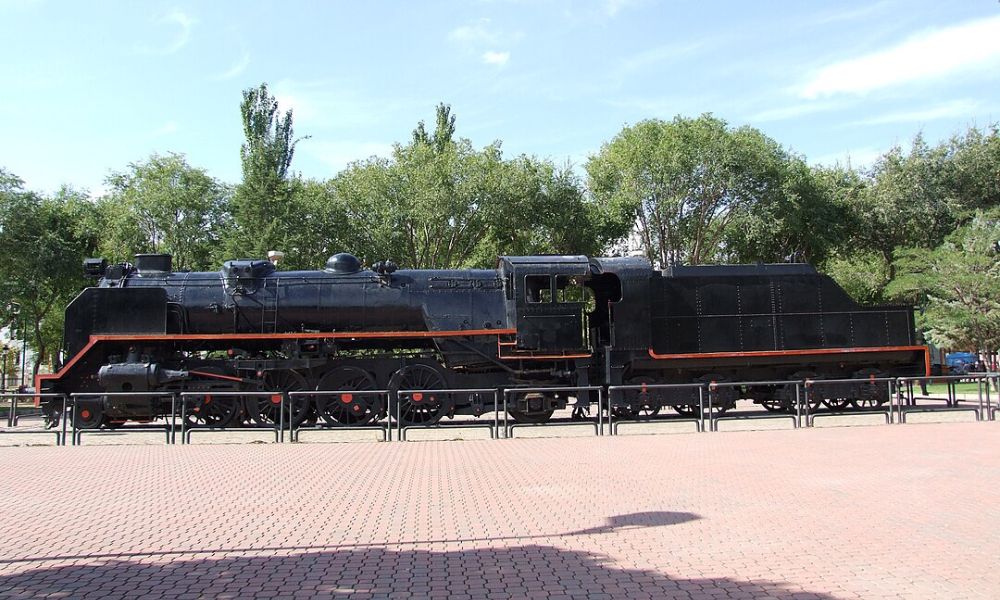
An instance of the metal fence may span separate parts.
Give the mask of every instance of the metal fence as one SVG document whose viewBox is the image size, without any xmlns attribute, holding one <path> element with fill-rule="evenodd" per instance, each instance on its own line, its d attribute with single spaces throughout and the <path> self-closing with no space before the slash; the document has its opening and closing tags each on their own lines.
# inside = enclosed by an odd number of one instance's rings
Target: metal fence
<svg viewBox="0 0 1000 600">
<path fill-rule="evenodd" d="M 514 428 L 537 427 L 552 427 L 578 425 L 588 422 L 593 423 L 596 436 L 604 435 L 604 410 L 605 390 L 604 386 L 560 386 L 556 387 L 528 387 L 506 388 L 503 395 L 504 438 L 514 437 Z M 536 394 L 547 394 L 570 393 L 574 393 L 574 409 L 589 410 L 591 402 L 589 397 L 594 391 L 598 394 L 596 418 L 583 418 L 577 421 L 536 423 L 525 422 L 509 424 L 509 417 L 508 402 L 519 395 Z M 589 396 L 585 402 L 580 400 L 580 392 Z"/>
<path fill-rule="evenodd" d="M 396 439 L 400 441 L 406 441 L 407 431 L 433 429 L 437 430 L 458 429 L 473 427 L 489 427 L 490 438 L 495 439 L 499 436 L 500 420 L 500 390 L 495 388 L 459 388 L 457 389 L 399 390 L 393 394 L 393 403 L 395 410 L 395 421 L 397 429 Z M 459 421 L 451 423 L 443 423 L 439 420 L 431 424 L 422 424 L 414 423 L 404 426 L 402 416 L 403 399 L 408 398 L 411 403 L 415 399 L 416 395 L 444 395 L 447 403 L 454 404 L 454 395 L 476 397 L 477 404 L 482 405 L 478 400 L 480 395 L 489 395 L 492 399 L 493 422 L 471 421 Z"/>
<path fill-rule="evenodd" d="M 162 432 L 165 436 L 165 443 L 170 444 L 174 443 L 175 439 L 177 395 L 173 393 L 155 392 L 110 392 L 101 394 L 89 393 L 76 393 L 70 395 L 70 405 L 63 415 L 64 424 L 68 418 L 71 422 L 71 445 L 81 445 L 83 435 L 93 436 L 121 435 L 125 433 L 143 431 L 148 432 Z M 103 402 L 105 398 L 119 398 L 123 399 L 134 398 L 166 398 L 169 397 L 171 407 L 170 414 L 162 425 L 152 423 L 146 424 L 124 425 L 105 428 L 98 427 L 94 428 L 81 427 L 78 408 L 82 401 L 93 399 Z"/>
<path fill-rule="evenodd" d="M 886 378 L 870 377 L 863 379 L 859 378 L 825 379 L 808 379 L 803 382 L 804 393 L 802 402 L 805 415 L 806 426 L 813 427 L 816 417 L 830 417 L 876 415 L 884 416 L 886 424 L 894 424 L 893 409 L 900 387 L 896 378 Z M 853 410 L 846 410 L 830 407 L 826 410 L 812 412 L 812 406 L 815 402 L 811 399 L 811 395 L 819 396 L 819 390 L 824 387 L 862 385 L 868 384 L 876 388 L 884 386 L 887 393 L 884 401 L 875 403 L 876 408 L 868 410 L 857 407 Z M 826 400 L 825 395 L 816 402 Z M 884 405 L 886 408 L 877 408 Z"/>
<path fill-rule="evenodd" d="M 667 419 L 655 419 L 656 414 L 651 414 L 645 417 L 641 415 L 643 408 L 648 406 L 647 413 L 658 412 L 659 408 L 678 406 L 691 406 L 679 399 L 675 398 L 667 402 L 656 393 L 660 391 L 667 392 L 687 391 L 696 393 L 698 398 L 698 413 L 693 417 L 671 417 L 668 421 L 672 423 L 685 422 L 691 422 L 695 424 L 699 432 L 705 431 L 705 416 L 706 384 L 699 383 L 695 384 L 633 384 L 608 387 L 608 398 L 610 429 L 611 435 L 618 435 L 619 424 L 638 423 L 667 422 Z M 612 418 L 616 407 L 628 405 L 624 397 L 630 392 L 636 392 L 636 418 Z M 650 400 L 650 391 L 654 397 Z"/>
<path fill-rule="evenodd" d="M 998 407 L 991 404 L 991 385 L 996 386 L 998 379 L 998 373 L 975 373 L 957 376 L 915 377 L 902 378 L 898 380 L 901 387 L 900 399 L 897 403 L 898 419 L 900 423 L 906 423 L 906 414 L 913 413 L 944 412 L 973 412 L 977 421 L 988 420 L 995 420 Z M 976 406 L 962 406 L 956 387 L 962 382 L 977 383 Z M 925 394 L 918 395 L 915 388 L 919 384 L 925 384 L 946 383 L 946 398 L 938 398 Z M 920 406 L 919 401 L 945 402 L 945 406 Z"/>
<path fill-rule="evenodd" d="M 298 442 L 300 431 L 380 430 L 382 441 L 406 441 L 409 430 L 442 430 L 477 427 L 489 429 L 491 439 L 513 438 L 520 429 L 591 424 L 594 435 L 617 435 L 620 425 L 632 423 L 694 423 L 698 432 L 718 432 L 720 422 L 783 419 L 791 421 L 794 427 L 813 427 L 819 418 L 870 415 L 883 415 L 887 424 L 905 424 L 908 413 L 971 412 L 977 421 L 995 421 L 1000 410 L 1000 394 L 994 393 L 1000 374 L 991 372 L 957 376 L 845 379 L 821 379 L 630 385 L 443 389 L 433 390 L 349 390 L 329 391 L 137 392 L 64 394 L 0 393 L 0 406 L 7 408 L 6 427 L 0 429 L 0 435 L 54 435 L 56 445 L 81 445 L 83 437 L 138 432 L 161 432 L 167 444 L 185 444 L 191 443 L 191 434 L 215 432 L 248 433 L 272 430 L 275 443 Z M 140 424 L 115 423 L 113 427 L 83 427 L 77 409 L 92 401 L 145 398 L 163 403 L 156 422 Z M 246 413 L 238 415 L 239 426 L 217 426 L 192 419 L 207 403 L 207 397 L 232 399 L 234 410 L 243 411 L 248 398 L 264 398 L 273 405 L 272 421 L 245 426 Z M 564 395 L 573 412 L 572 418 L 536 423 L 515 421 L 517 400 L 527 394 Z M 734 414 L 719 410 L 731 401 L 752 398 L 754 386 L 787 387 L 781 401 L 785 414 L 749 412 Z M 374 411 L 356 423 L 311 410 L 325 397 L 352 405 L 358 395 L 375 397 L 366 410 Z M 425 424 L 403 415 L 403 405 L 424 402 L 418 395 L 441 396 L 429 405 L 443 407 Z M 873 386 L 870 394 L 853 404 L 859 409 L 843 410 L 844 403 L 827 401 L 846 390 L 856 390 L 865 385 Z M 475 418 L 443 423 L 439 421 L 455 403 L 474 407 Z M 56 402 L 57 427 L 46 429 L 36 404 L 40 401 Z M 916 393 L 918 384 L 946 384 L 942 397 Z M 658 409 L 670 406 L 687 407 L 685 416 L 657 416 Z M 960 394 L 958 386 L 962 382 L 976 384 L 975 393 Z M 34 401 L 31 407 L 23 406 L 28 398 Z"/>
<path fill-rule="evenodd" d="M 271 392 L 265 391 L 222 391 L 209 393 L 203 392 L 185 392 L 181 394 L 180 413 L 181 444 L 190 444 L 192 432 L 205 432 L 254 433 L 261 431 L 273 430 L 276 444 L 284 442 L 287 425 L 291 423 L 291 404 L 288 400 L 288 393 L 280 391 Z M 215 398 L 233 398 L 235 403 L 248 398 L 264 398 L 277 407 L 277 415 L 272 424 L 261 424 L 249 426 L 243 425 L 236 427 L 192 423 L 188 417 L 198 408 L 193 400 L 197 398 L 205 399 L 206 395 Z"/>
<path fill-rule="evenodd" d="M 68 400 L 64 394 L 49 393 L 37 394 L 28 393 L 2 392 L 0 396 L 0 405 L 6 405 L 8 409 L 6 427 L 0 429 L 0 435 L 55 435 L 55 445 L 64 445 L 66 437 L 66 419 Z M 58 414 L 60 423 L 57 427 L 46 428 L 46 423 L 31 423 L 23 428 L 19 428 L 21 419 L 30 416 L 42 416 L 33 403 L 44 398 L 54 399 L 61 407 Z M 20 400 L 32 400 L 31 408 L 36 410 L 25 413 L 20 405 Z"/>
<path fill-rule="evenodd" d="M 300 431 L 324 431 L 328 432 L 357 431 L 381 431 L 383 441 L 392 441 L 392 429 L 389 422 L 357 425 L 346 422 L 340 422 L 332 417 L 325 418 L 318 414 L 315 423 L 309 424 L 302 422 L 296 423 L 289 419 L 290 427 L 289 438 L 291 442 L 298 442 Z M 288 394 L 292 402 L 299 398 L 309 399 L 329 398 L 335 401 L 351 404 L 353 406 L 362 406 L 355 403 L 355 397 L 372 397 L 376 399 L 373 409 L 376 414 L 372 417 L 377 421 L 387 406 L 390 392 L 386 390 L 334 390 L 330 391 L 295 391 Z M 349 417 L 344 416 L 343 421 L 349 421 Z"/>
</svg>

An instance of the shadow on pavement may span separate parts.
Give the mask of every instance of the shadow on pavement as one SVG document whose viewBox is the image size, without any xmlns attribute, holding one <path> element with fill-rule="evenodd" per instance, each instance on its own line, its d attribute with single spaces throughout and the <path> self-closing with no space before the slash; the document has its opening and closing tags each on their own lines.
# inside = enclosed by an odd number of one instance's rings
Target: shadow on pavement
<svg viewBox="0 0 1000 600">
<path fill-rule="evenodd" d="M 761 597 L 804 600 L 833 598 L 827 595 L 799 591 L 781 583 L 720 578 L 687 579 L 673 578 L 657 571 L 619 568 L 597 554 L 538 545 L 442 551 L 373 548 L 270 556 L 248 555 L 190 558 L 178 554 L 168 561 L 153 556 L 142 560 L 102 560 L 43 567 L 0 576 L 0 598 L 62 597 L 67 598 L 269 598 L 280 596 L 295 598 L 416 598 L 441 597 L 456 600 L 467 598 L 576 598 L 599 599 Z"/>
<path fill-rule="evenodd" d="M 608 533 L 616 530 L 664 526 L 684 523 L 700 519 L 699 515 L 687 512 L 659 511 L 632 513 L 621 515 L 617 515 L 606 518 L 606 524 L 602 526 L 580 530 L 562 534 L 566 536 L 589 535 Z"/>
</svg>

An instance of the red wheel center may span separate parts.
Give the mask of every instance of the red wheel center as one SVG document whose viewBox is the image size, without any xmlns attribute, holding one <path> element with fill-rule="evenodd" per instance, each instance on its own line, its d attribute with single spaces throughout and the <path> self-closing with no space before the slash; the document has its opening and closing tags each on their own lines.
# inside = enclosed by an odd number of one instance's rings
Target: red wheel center
<svg viewBox="0 0 1000 600">
<path fill-rule="evenodd" d="M 280 394 L 272 394 L 270 398 L 271 403 L 276 405 L 281 403 L 282 399 L 282 395 Z"/>
<path fill-rule="evenodd" d="M 419 393 L 416 393 L 412 394 L 412 401 L 416 403 L 422 402 L 424 398 L 424 394 L 417 392 Z"/>
<path fill-rule="evenodd" d="M 347 393 L 343 394 L 342 394 L 340 398 L 342 403 L 347 404 L 349 404 L 353 402 L 353 394 Z"/>
<path fill-rule="evenodd" d="M 90 419 L 92 415 L 90 411 L 86 409 L 83 409 L 80 413 L 81 418 L 85 420 L 89 420 Z"/>
</svg>

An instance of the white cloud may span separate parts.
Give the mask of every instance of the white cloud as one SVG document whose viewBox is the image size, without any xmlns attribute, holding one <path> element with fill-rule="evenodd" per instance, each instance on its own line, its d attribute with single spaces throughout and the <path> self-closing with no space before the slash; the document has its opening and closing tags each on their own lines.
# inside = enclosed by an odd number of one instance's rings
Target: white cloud
<svg viewBox="0 0 1000 600">
<path fill-rule="evenodd" d="M 854 122 L 851 124 L 860 126 L 899 123 L 924 122 L 966 116 L 972 116 L 976 110 L 981 106 L 980 102 L 966 99 L 964 100 L 957 100 L 925 109 L 893 112 Z"/>
<path fill-rule="evenodd" d="M 148 54 L 169 55 L 177 52 L 189 43 L 192 36 L 192 31 L 194 26 L 198 21 L 194 18 L 179 10 L 176 9 L 157 20 L 158 24 L 179 28 L 172 41 L 162 47 L 155 47 L 144 45 L 138 47 L 137 50 L 142 53 Z"/>
<path fill-rule="evenodd" d="M 990 68 L 1000 69 L 1000 15 L 920 33 L 895 46 L 862 56 L 833 63 L 822 68 L 800 87 L 799 96 L 810 99 L 838 94 L 863 94 L 879 89 L 919 81 L 939 78 L 961 71 Z"/>
<path fill-rule="evenodd" d="M 491 65 L 502 66 L 506 65 L 510 58 L 510 52 L 487 51 L 482 56 L 483 62 Z"/>
<path fill-rule="evenodd" d="M 163 136 L 172 134 L 177 132 L 179 127 L 176 122 L 171 120 L 166 122 L 160 127 L 153 131 L 153 136 Z"/>
<path fill-rule="evenodd" d="M 243 56 L 226 71 L 216 78 L 220 80 L 225 80 L 234 78 L 241 74 L 246 70 L 250 63 L 251 59 L 249 52 L 244 51 Z"/>
<path fill-rule="evenodd" d="M 485 18 L 472 23 L 460 26 L 449 32 L 448 37 L 450 41 L 464 44 L 479 45 L 488 45 L 498 43 L 501 39 L 501 35 L 499 31 L 490 27 L 491 20 Z"/>
<path fill-rule="evenodd" d="M 343 141 L 327 142 L 319 142 L 312 141 L 301 147 L 305 152 L 331 167 L 334 171 L 339 172 L 353 162 L 370 158 L 374 156 L 388 158 L 392 153 L 394 148 L 391 144 L 376 142 Z"/>
<path fill-rule="evenodd" d="M 190 40 L 193 27 L 198 21 L 183 12 L 175 9 L 161 20 L 162 23 L 177 25 L 180 29 L 172 43 L 162 50 L 162 54 L 170 54 L 176 52 L 185 46 Z"/>
<path fill-rule="evenodd" d="M 749 120 L 755 122 L 767 122 L 780 121 L 838 109 L 844 108 L 845 104 L 838 102 L 809 102 L 780 107 L 767 109 L 750 116 Z"/>
<path fill-rule="evenodd" d="M 857 8 L 837 9 L 829 12 L 825 12 L 810 16 L 806 22 L 801 24 L 814 26 L 827 25 L 838 22 L 851 21 L 865 18 L 889 8 L 891 3 L 886 0 L 878 2 L 870 3 Z"/>
</svg>

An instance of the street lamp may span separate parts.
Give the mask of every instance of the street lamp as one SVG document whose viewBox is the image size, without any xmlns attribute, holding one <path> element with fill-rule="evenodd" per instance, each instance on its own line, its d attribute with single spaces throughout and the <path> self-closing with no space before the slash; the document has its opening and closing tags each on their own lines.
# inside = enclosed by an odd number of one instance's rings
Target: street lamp
<svg viewBox="0 0 1000 600">
<path fill-rule="evenodd" d="M 20 392 L 24 390 L 26 355 L 26 345 L 27 337 L 23 327 L 23 318 L 21 318 L 21 305 L 15 301 L 8 304 L 8 310 L 11 316 L 17 318 L 19 332 L 22 338 L 22 343 L 20 359 L 21 359 L 20 378 L 20 386 L 18 390 Z"/>
</svg>

